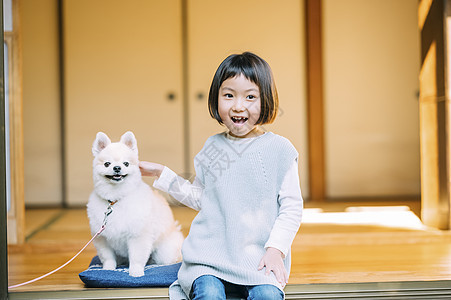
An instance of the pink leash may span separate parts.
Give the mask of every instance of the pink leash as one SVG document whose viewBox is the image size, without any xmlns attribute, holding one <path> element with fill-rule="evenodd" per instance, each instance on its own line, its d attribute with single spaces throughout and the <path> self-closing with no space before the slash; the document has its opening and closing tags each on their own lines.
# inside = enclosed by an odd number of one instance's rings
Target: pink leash
<svg viewBox="0 0 451 300">
<path fill-rule="evenodd" d="M 109 204 L 109 205 L 106 212 L 105 213 L 103 224 L 100 229 L 91 239 L 77 254 L 64 264 L 59 267 L 56 269 L 46 274 L 32 280 L 22 283 L 15 285 L 9 286 L 8 289 L 11 289 L 26 285 L 35 282 L 44 278 L 58 271 L 63 268 L 70 263 L 85 250 L 86 247 L 98 236 L 105 230 L 105 228 L 107 221 L 108 216 L 112 213 L 112 206 L 117 203 L 117 199 L 116 201 L 112 201 L 108 200 Z"/>
<path fill-rule="evenodd" d="M 78 255 L 82 253 L 85 249 L 96 237 L 102 233 L 105 228 L 105 227 L 103 224 L 101 228 L 91 239 L 77 254 L 64 264 L 59 267 L 56 269 L 46 274 L 32 280 L 22 283 L 15 285 L 9 286 L 8 289 L 11 289 L 26 285 L 37 281 L 42 279 L 58 271 L 63 268 L 74 260 Z"/>
</svg>

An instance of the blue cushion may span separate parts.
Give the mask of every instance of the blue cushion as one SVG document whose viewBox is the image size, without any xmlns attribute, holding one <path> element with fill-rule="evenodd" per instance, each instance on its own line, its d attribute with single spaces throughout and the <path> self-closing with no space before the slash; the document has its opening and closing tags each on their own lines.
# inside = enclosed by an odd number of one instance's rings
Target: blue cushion
<svg viewBox="0 0 451 300">
<path fill-rule="evenodd" d="M 167 287 L 175 281 L 177 280 L 177 276 L 181 263 L 179 263 L 168 265 L 147 265 L 144 270 L 145 275 L 140 277 L 135 277 L 129 276 L 128 266 L 119 266 L 114 270 L 106 270 L 102 269 L 102 265 L 98 256 L 95 256 L 92 260 L 88 269 L 79 274 L 80 279 L 84 282 L 87 287 L 104 288 L 119 287 L 123 288 L 130 287 Z"/>
</svg>

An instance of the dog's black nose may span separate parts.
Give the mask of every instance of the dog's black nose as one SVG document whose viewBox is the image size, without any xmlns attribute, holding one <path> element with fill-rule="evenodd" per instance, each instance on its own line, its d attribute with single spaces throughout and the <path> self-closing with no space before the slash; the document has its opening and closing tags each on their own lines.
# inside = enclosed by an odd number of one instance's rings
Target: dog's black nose
<svg viewBox="0 0 451 300">
<path fill-rule="evenodd" d="M 114 166 L 113 169 L 113 171 L 119 173 L 121 171 L 121 167 L 119 166 Z"/>
</svg>

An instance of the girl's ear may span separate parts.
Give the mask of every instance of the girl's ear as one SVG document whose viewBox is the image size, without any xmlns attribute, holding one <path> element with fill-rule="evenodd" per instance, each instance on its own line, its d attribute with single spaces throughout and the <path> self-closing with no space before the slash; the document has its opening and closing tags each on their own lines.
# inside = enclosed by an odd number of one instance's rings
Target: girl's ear
<svg viewBox="0 0 451 300">
<path fill-rule="evenodd" d="M 92 147 L 92 152 L 94 156 L 98 155 L 98 154 L 110 144 L 111 144 L 111 140 L 109 139 L 107 135 L 102 132 L 98 132 L 95 140 Z"/>
<path fill-rule="evenodd" d="M 126 133 L 122 135 L 120 142 L 124 144 L 137 154 L 138 154 L 137 142 L 135 137 L 133 133 L 131 131 L 127 131 Z"/>
</svg>

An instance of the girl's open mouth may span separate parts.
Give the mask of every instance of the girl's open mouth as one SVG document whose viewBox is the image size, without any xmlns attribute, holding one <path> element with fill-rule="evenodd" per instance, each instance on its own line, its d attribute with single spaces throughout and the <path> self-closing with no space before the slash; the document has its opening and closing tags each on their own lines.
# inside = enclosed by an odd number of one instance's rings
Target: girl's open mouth
<svg viewBox="0 0 451 300">
<path fill-rule="evenodd" d="M 231 117 L 232 122 L 236 124 L 244 124 L 248 119 L 249 118 L 243 117 Z"/>
</svg>

